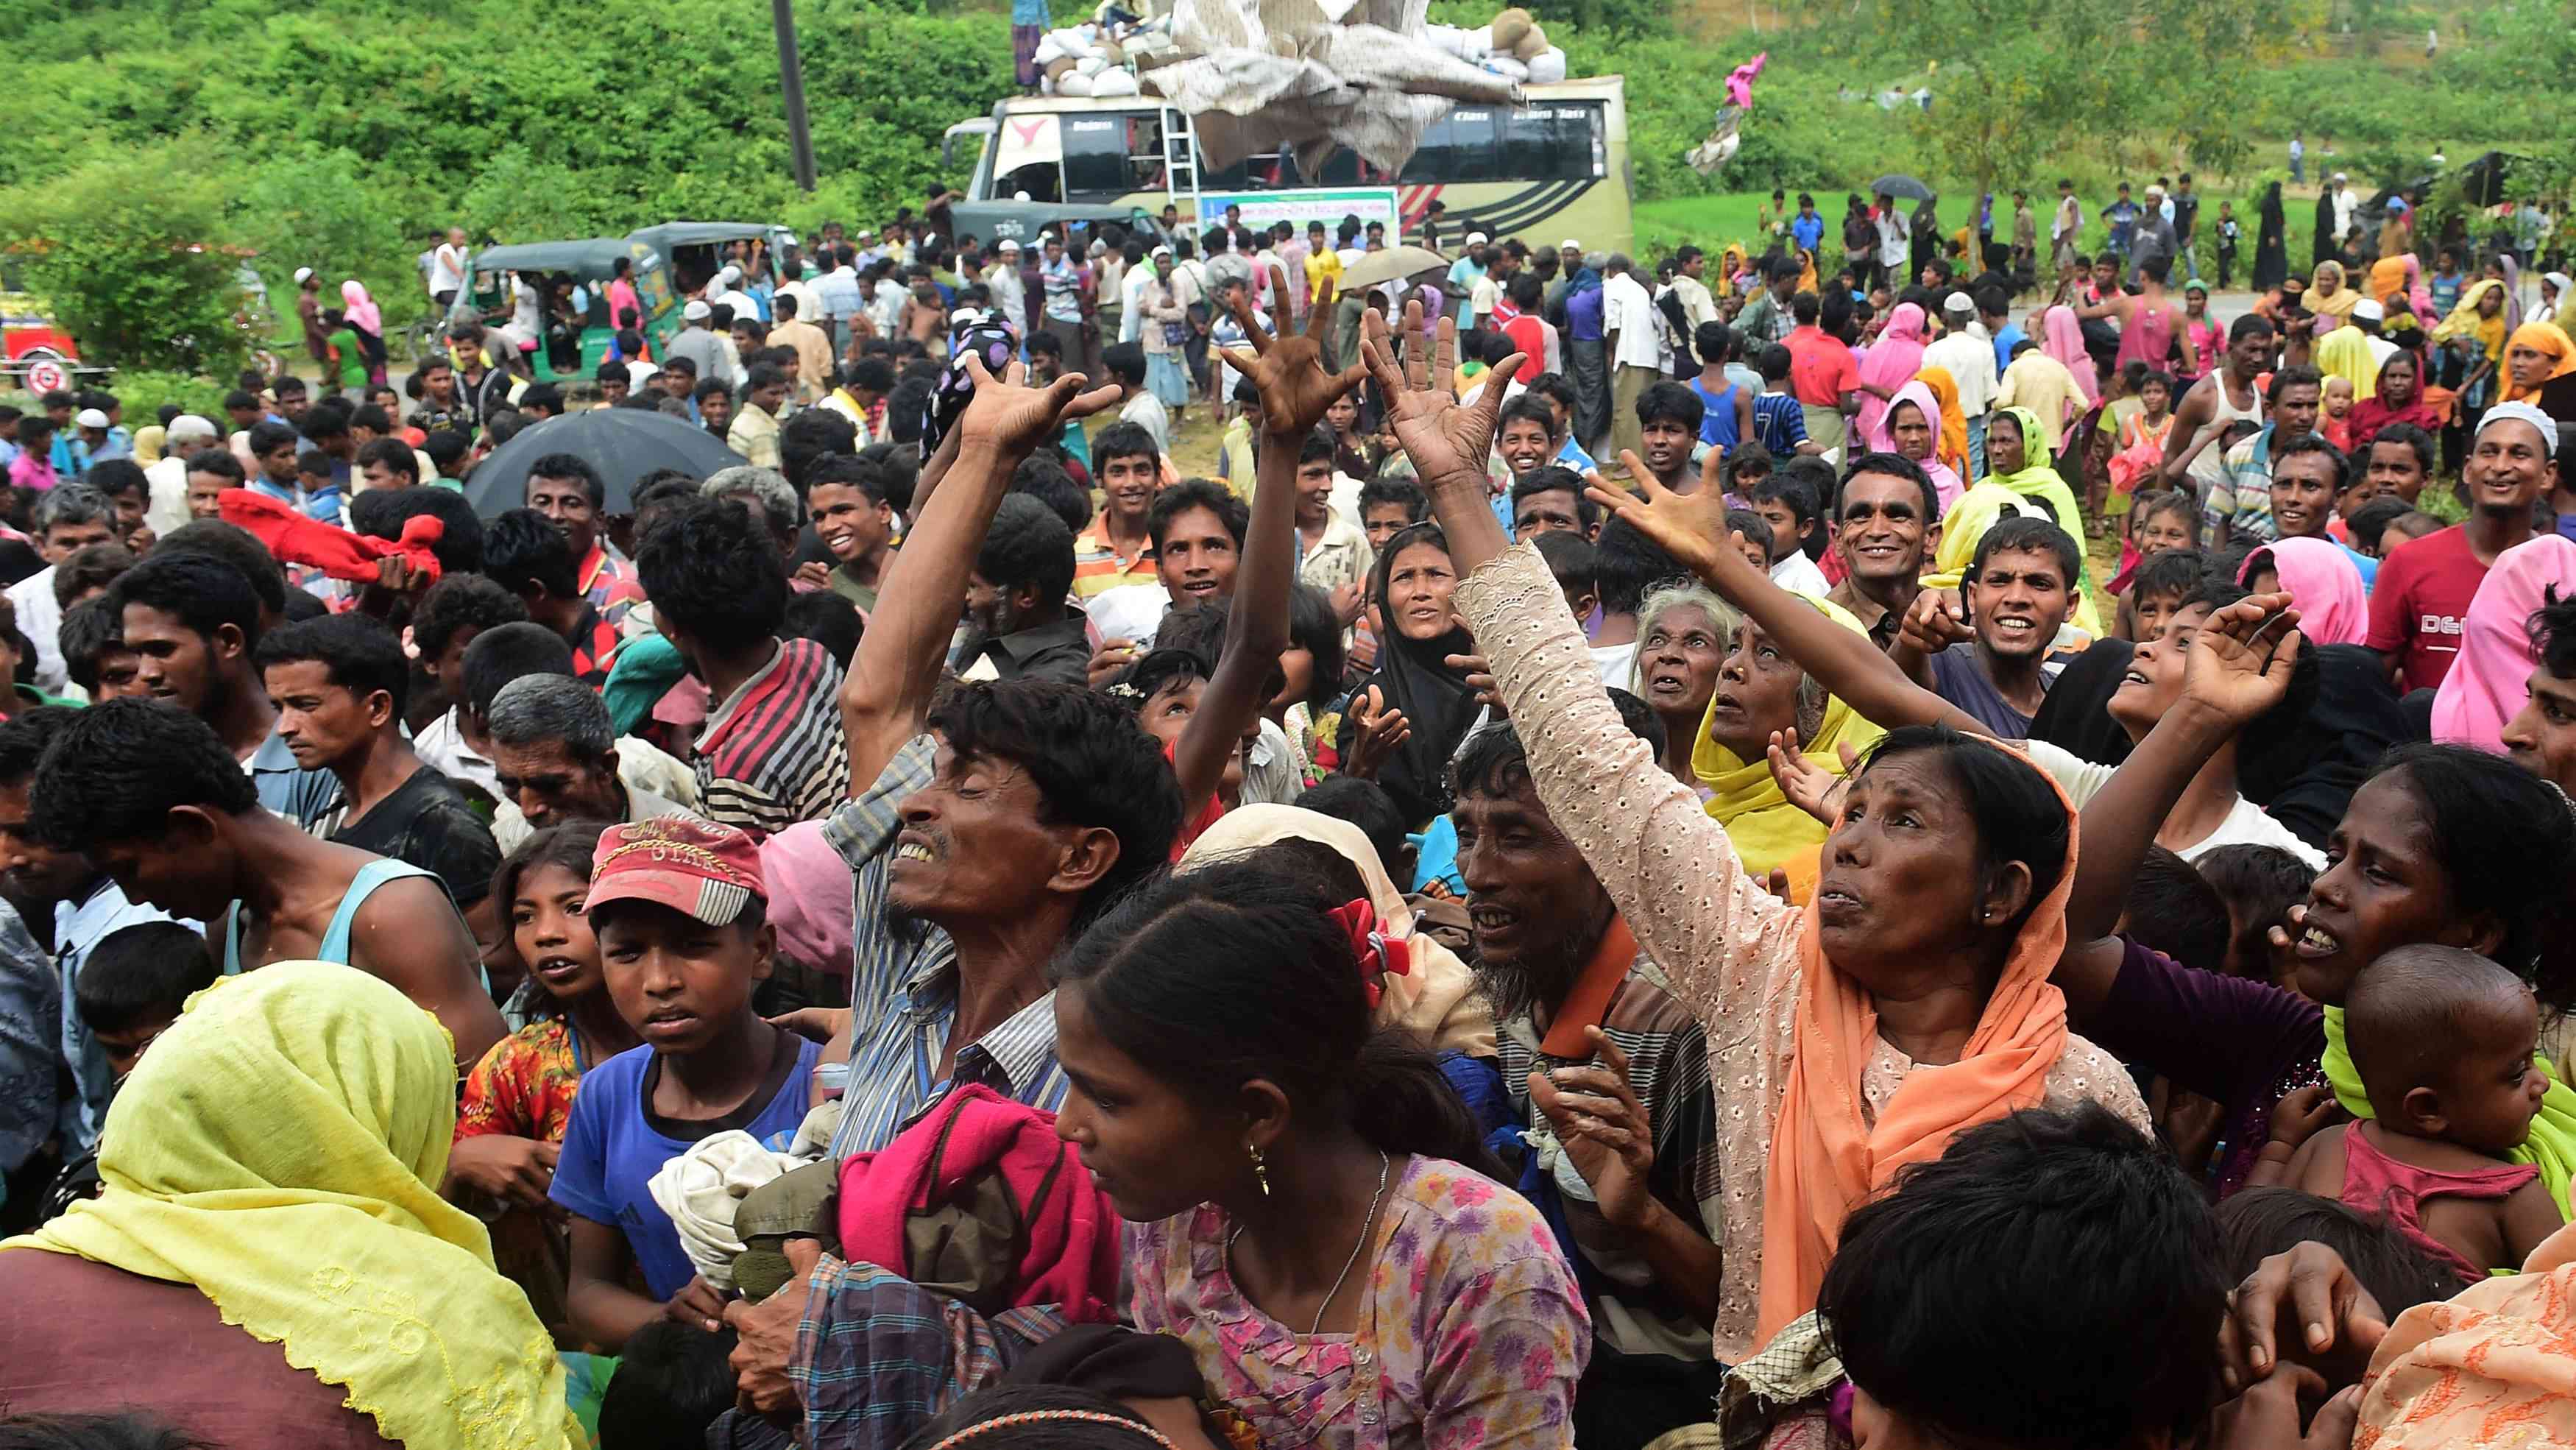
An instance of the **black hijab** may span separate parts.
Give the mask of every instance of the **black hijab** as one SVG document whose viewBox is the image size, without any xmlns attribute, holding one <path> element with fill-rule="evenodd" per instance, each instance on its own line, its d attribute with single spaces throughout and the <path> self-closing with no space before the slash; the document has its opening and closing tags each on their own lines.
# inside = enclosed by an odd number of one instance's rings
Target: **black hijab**
<svg viewBox="0 0 2576 1450">
<path fill-rule="evenodd" d="M 2135 646 L 2129 641 L 2107 638 L 2098 640 L 2062 670 L 2050 686 L 2030 724 L 2030 738 L 2052 743 L 2091 763 L 2115 767 L 2124 762 L 2133 746 L 2125 731 L 2108 714 L 2106 705 L 2127 671 Z"/>
<path fill-rule="evenodd" d="M 2323 849 L 2353 794 L 2391 746 L 2425 738 L 2425 731 L 2403 709 L 2376 653 L 2360 645 L 2330 645 L 2306 650 L 2293 675 L 2290 698 L 2245 733 L 2239 744 L 2239 791 L 2312 846 Z M 2276 728 L 2259 728 L 2278 716 Z"/>
<path fill-rule="evenodd" d="M 1426 522 L 1408 527 L 1391 538 L 1377 556 L 1370 580 L 1370 598 L 1379 605 L 1383 622 L 1378 668 L 1360 688 L 1378 687 L 1384 705 L 1402 710 L 1411 735 L 1380 770 L 1378 778 L 1415 829 L 1450 804 L 1445 767 L 1480 714 L 1482 709 L 1464 675 L 1447 666 L 1444 656 L 1474 652 L 1474 640 L 1461 623 L 1431 641 L 1405 638 L 1386 607 L 1386 589 L 1395 559 L 1409 548 L 1427 545 L 1446 552 L 1446 536 L 1436 524 Z M 1355 738 L 1356 722 L 1346 710 L 1342 731 L 1345 740 Z"/>
</svg>

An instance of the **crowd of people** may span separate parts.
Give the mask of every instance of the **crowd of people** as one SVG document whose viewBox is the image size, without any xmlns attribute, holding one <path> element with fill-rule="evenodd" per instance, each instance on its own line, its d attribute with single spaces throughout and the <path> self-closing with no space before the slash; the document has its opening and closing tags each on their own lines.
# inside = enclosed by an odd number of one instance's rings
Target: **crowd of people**
<svg viewBox="0 0 2576 1450">
<path fill-rule="evenodd" d="M 627 331 L 593 383 L 534 382 L 546 337 L 466 320 L 405 380 L 246 378 L 222 420 L 176 412 L 129 433 L 114 397 L 67 395 L 1 421 L 13 486 L 0 552 L 0 1000 L 0 1446 L 833 1447 L 2508 1445 L 2568 1440 L 2576 982 L 2576 502 L 2560 479 L 2576 352 L 2499 252 L 2437 308 L 2407 250 L 2213 318 L 2190 261 L 2189 178 L 2150 189 L 2113 254 L 2041 253 L 2026 203 L 2000 243 L 1854 196 L 1873 260 L 1827 275 L 1811 196 L 1745 246 L 1658 261 L 1463 233 L 1441 269 L 1341 293 L 1363 226 L 1040 244 L 1037 262 L 910 219 L 706 277 L 668 347 Z M 725 437 L 743 462 L 705 473 L 550 451 L 501 476 L 500 445 L 586 407 L 652 407 Z M 1183 476 L 1172 427 L 1191 405 L 1224 420 L 1214 476 Z"/>
</svg>

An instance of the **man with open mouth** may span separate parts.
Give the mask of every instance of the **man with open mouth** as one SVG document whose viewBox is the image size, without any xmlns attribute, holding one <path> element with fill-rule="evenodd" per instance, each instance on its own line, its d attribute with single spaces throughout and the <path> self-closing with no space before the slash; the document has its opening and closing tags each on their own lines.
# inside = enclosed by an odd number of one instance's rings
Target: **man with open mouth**
<svg viewBox="0 0 2576 1450">
<path fill-rule="evenodd" d="M 2025 516 L 2000 520 L 1981 539 L 1962 587 L 1965 620 L 1951 612 L 1957 606 L 1939 590 L 1919 596 L 1890 655 L 1922 685 L 1979 721 L 2001 739 L 2027 739 L 2031 721 L 2065 660 L 2056 648 L 2058 633 L 2072 609 L 2081 553 L 2076 541 L 2050 520 Z"/>
</svg>

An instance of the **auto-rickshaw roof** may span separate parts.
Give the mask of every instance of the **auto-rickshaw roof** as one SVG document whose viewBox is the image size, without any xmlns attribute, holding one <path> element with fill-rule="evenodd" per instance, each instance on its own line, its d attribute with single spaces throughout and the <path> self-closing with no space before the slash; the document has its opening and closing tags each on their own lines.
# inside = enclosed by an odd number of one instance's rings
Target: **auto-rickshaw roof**
<svg viewBox="0 0 2576 1450">
<path fill-rule="evenodd" d="M 474 255 L 472 264 L 476 271 L 569 272 L 586 281 L 610 279 L 617 259 L 630 259 L 640 270 L 649 259 L 660 260 L 654 246 L 631 238 L 595 238 L 576 240 L 509 245 L 490 248 Z"/>
<path fill-rule="evenodd" d="M 783 229 L 780 223 L 677 221 L 639 229 L 629 234 L 628 240 L 643 242 L 668 257 L 675 247 L 764 238 Z"/>
</svg>

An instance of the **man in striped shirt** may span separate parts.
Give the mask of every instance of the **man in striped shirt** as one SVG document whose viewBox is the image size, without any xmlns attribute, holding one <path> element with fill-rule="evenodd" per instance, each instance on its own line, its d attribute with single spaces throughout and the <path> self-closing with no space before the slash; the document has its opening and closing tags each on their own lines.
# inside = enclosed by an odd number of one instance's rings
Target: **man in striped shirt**
<svg viewBox="0 0 2576 1450">
<path fill-rule="evenodd" d="M 823 1059 L 849 1063 L 834 1156 L 883 1148 L 903 1124 L 956 1083 L 979 1083 L 1020 1102 L 1055 1109 L 1065 1094 L 1045 965 L 1084 919 L 1168 859 L 1182 809 L 1171 765 L 1123 708 L 1080 685 L 1018 681 L 962 684 L 929 709 L 977 553 L 1020 459 L 1087 403 L 1062 387 L 1050 397 L 988 381 L 960 425 L 961 445 L 891 566 L 839 697 L 852 771 L 851 798 L 825 823 L 824 834 L 853 874 L 852 1017 Z"/>
<path fill-rule="evenodd" d="M 811 639 L 780 640 L 789 588 L 765 524 L 737 502 L 700 499 L 674 505 L 657 519 L 637 552 L 637 569 L 662 631 L 717 700 L 696 742 L 695 765 L 702 815 L 716 823 L 738 827 L 758 841 L 800 820 L 820 818 L 849 791 L 848 757 L 834 703 L 842 682 L 840 668 L 823 646 Z"/>
<path fill-rule="evenodd" d="M 1084 600 L 1118 585 L 1155 583 L 1158 575 L 1150 535 L 1150 506 L 1160 484 L 1162 457 L 1149 432 L 1141 425 L 1121 422 L 1105 429 L 1092 441 L 1093 466 L 1105 499 L 1103 510 L 1075 540 L 1074 592 Z"/>
<path fill-rule="evenodd" d="M 1558 831 L 1531 784 L 1526 752 L 1512 725 L 1503 722 L 1472 735 L 1452 763 L 1458 855 L 1477 952 L 1477 977 L 1496 1013 L 1501 1093 L 1520 1132 L 1503 1153 L 1520 1171 L 1518 1188 L 1545 1213 L 1582 1282 L 1596 1335 L 1595 1373 L 1635 1391 L 1618 1397 L 1624 1425 L 1669 1413 L 1669 1429 L 1703 1413 L 1718 1376 L 1708 1345 L 1719 1252 L 1712 1239 L 1724 1205 L 1705 1032 L 1656 963 L 1644 956 L 1580 851 Z M 1621 1356 L 1651 1356 L 1703 1370 L 1705 1382 L 1617 1373 Z M 1643 703 L 1622 697 L 1623 716 L 1637 733 L 1660 747 L 1660 729 Z M 1631 1137 L 1651 1145 L 1648 1166 L 1638 1170 L 1625 1146 Z M 1579 1408 L 1576 1441 L 1587 1442 Z"/>
</svg>

